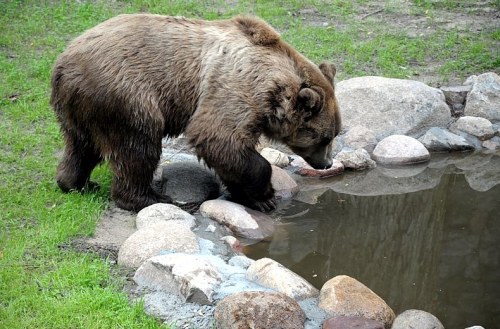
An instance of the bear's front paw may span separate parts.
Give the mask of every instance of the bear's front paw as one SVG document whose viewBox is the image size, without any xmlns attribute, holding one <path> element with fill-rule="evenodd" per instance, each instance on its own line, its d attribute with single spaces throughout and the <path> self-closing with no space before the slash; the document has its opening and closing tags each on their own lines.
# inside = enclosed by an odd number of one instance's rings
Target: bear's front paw
<svg viewBox="0 0 500 329">
<path fill-rule="evenodd" d="M 262 212 L 268 212 L 273 210 L 276 209 L 276 200 L 274 197 L 270 199 L 265 201 L 261 201 L 253 200 L 248 203 L 248 207 L 258 210 Z"/>
</svg>

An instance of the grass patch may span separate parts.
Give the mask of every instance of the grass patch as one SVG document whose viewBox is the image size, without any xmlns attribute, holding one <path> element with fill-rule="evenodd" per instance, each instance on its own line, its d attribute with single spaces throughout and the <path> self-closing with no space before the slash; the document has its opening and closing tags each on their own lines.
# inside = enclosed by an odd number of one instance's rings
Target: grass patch
<svg viewBox="0 0 500 329">
<path fill-rule="evenodd" d="M 6 1 L 0 7 L 0 254 L 0 328 L 160 328 L 159 322 L 145 315 L 140 304 L 130 305 L 122 289 L 123 283 L 119 276 L 113 275 L 113 267 L 107 262 L 90 255 L 83 255 L 61 250 L 58 246 L 78 236 L 90 235 L 94 231 L 97 220 L 109 201 L 110 174 L 106 165 L 94 171 L 94 179 L 101 184 L 101 191 L 93 194 L 62 194 L 54 183 L 54 173 L 63 144 L 56 121 L 48 103 L 50 91 L 49 81 L 53 62 L 69 41 L 83 31 L 106 19 L 121 13 L 147 12 L 210 19 L 226 18 L 239 14 L 258 15 L 276 27 L 287 41 L 315 62 L 328 60 L 337 64 L 340 79 L 363 75 L 376 75 L 405 78 L 419 78 L 428 74 L 428 67 L 443 82 L 490 70 L 498 71 L 500 30 L 487 27 L 478 33 L 465 31 L 458 28 L 444 29 L 436 28 L 422 36 L 410 36 L 406 30 L 390 24 L 403 12 L 408 12 L 409 20 L 427 14 L 430 24 L 436 24 L 437 10 L 468 11 L 470 7 L 467 2 L 414 0 L 406 10 L 399 2 L 388 0 L 382 6 L 383 13 L 359 19 L 364 15 L 378 8 L 369 7 L 370 1 L 239 1 L 135 0 L 111 2 L 103 1 Z M 498 7 L 497 0 L 491 4 Z"/>
</svg>

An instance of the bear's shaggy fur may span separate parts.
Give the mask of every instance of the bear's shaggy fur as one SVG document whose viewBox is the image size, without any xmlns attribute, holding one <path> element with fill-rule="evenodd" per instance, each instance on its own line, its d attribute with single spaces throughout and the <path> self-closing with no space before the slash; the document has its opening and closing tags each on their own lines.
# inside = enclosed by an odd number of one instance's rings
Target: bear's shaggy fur
<svg viewBox="0 0 500 329">
<path fill-rule="evenodd" d="M 87 31 L 72 42 L 57 60 L 53 73 L 51 102 L 61 126 L 66 145 L 65 152 L 57 172 L 57 183 L 63 191 L 82 190 L 88 186 L 90 173 L 102 160 L 108 160 L 114 175 L 111 195 L 119 207 L 137 211 L 153 203 L 169 201 L 167 197 L 159 194 L 151 186 L 154 171 L 160 159 L 162 136 L 175 137 L 184 132 L 200 158 L 219 175 L 236 201 L 258 209 L 269 209 L 274 207 L 270 165 L 255 149 L 260 134 L 284 142 L 316 168 L 325 168 L 331 165 L 331 141 L 340 130 L 340 116 L 334 93 L 333 82 L 336 68 L 330 64 L 315 65 L 281 40 L 278 33 L 258 18 L 238 17 L 230 20 L 208 21 L 144 14 L 117 16 Z"/>
</svg>

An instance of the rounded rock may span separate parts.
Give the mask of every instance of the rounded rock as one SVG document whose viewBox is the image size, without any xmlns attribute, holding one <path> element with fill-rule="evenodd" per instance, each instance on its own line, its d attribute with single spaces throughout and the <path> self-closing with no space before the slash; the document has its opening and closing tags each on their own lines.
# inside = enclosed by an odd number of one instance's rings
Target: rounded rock
<svg viewBox="0 0 500 329">
<path fill-rule="evenodd" d="M 331 279 L 324 284 L 320 292 L 319 299 L 319 307 L 333 316 L 359 316 L 374 320 L 383 323 L 386 329 L 389 329 L 394 320 L 395 315 L 392 309 L 386 304 L 384 300 L 377 295 L 371 290 L 360 282 L 348 276 L 340 275 Z"/>
<path fill-rule="evenodd" d="M 297 329 L 303 329 L 306 317 L 304 312 L 295 300 L 283 294 L 272 292 L 252 291 L 254 292 L 242 292 L 231 295 L 220 301 L 216 306 L 214 314 L 216 327 L 220 329 L 245 329 L 249 328 L 260 329 L 278 328 Z"/>
<path fill-rule="evenodd" d="M 380 163 L 390 165 L 396 165 L 420 163 L 430 160 L 430 153 L 421 142 L 411 137 L 402 135 L 392 135 L 385 138 L 377 144 L 374 150 L 373 155 L 374 160 Z"/>
<path fill-rule="evenodd" d="M 412 309 L 405 311 L 396 317 L 396 318 L 391 329 L 410 329 L 414 328 L 425 329 L 444 329 L 444 327 L 440 321 L 433 315 L 425 311 L 417 310 Z"/>
<path fill-rule="evenodd" d="M 172 222 L 170 223 L 164 222 L 160 222 L 137 231 L 126 240 L 121 247 L 118 254 L 118 264 L 122 266 L 135 269 L 142 265 L 148 259 L 157 255 L 162 251 L 170 251 L 190 253 L 199 252 L 200 249 L 195 234 L 184 224 Z"/>
<path fill-rule="evenodd" d="M 143 209 L 137 214 L 136 223 L 137 229 L 141 229 L 147 226 L 155 224 L 159 222 L 170 222 L 172 221 L 186 224 L 189 228 L 193 228 L 196 224 L 195 217 L 175 205 L 162 203 L 157 203 Z"/>
</svg>

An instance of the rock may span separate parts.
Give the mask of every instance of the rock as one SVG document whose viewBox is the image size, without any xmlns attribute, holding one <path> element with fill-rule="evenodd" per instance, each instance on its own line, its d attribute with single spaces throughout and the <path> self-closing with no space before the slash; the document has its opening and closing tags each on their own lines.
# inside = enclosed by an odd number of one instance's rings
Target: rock
<svg viewBox="0 0 500 329">
<path fill-rule="evenodd" d="M 156 224 L 148 226 L 137 231 L 126 240 L 121 247 L 118 254 L 118 264 L 125 267 L 133 268 L 137 268 L 148 259 L 159 254 L 162 251 L 169 251 L 191 253 L 199 252 L 199 246 L 195 234 L 184 224 L 172 222 L 160 222 Z"/>
<path fill-rule="evenodd" d="M 145 288 L 153 290 L 159 290 L 184 297 L 185 301 L 205 305 L 211 305 L 213 302 L 213 295 L 216 288 L 222 280 L 222 276 L 218 273 L 217 268 L 198 255 L 176 253 L 156 256 L 145 262 L 136 272 L 133 279 L 141 288 Z"/>
<path fill-rule="evenodd" d="M 384 329 L 384 325 L 379 322 L 374 320 L 356 316 L 339 316 L 326 319 L 323 324 L 322 329 Z"/>
<path fill-rule="evenodd" d="M 288 296 L 297 300 L 301 300 L 312 297 L 318 297 L 318 290 L 304 279 L 295 273 L 289 270 L 274 260 L 267 258 L 263 258 L 256 261 L 247 269 L 246 276 L 247 280 L 257 283 L 263 286 L 285 294 Z"/>
<path fill-rule="evenodd" d="M 220 196 L 220 186 L 213 173 L 200 164 L 191 162 L 181 162 L 170 164 L 164 167 L 162 173 L 162 193 L 171 197 L 174 203 L 181 206 L 198 206 L 205 201 L 210 199 L 214 199 Z"/>
<path fill-rule="evenodd" d="M 147 207 L 141 210 L 137 215 L 136 221 L 136 225 L 137 229 L 141 229 L 149 225 L 155 224 L 159 222 L 174 222 L 183 223 L 189 227 L 189 228 L 193 228 L 196 224 L 195 217 L 180 208 L 176 206 L 171 204 L 158 203 Z"/>
<path fill-rule="evenodd" d="M 485 73 L 478 76 L 473 75 L 466 80 L 465 84 L 472 86 L 472 88 L 467 97 L 464 113 L 467 116 L 475 116 L 484 118 L 494 122 L 500 122 L 500 77 L 496 73 L 490 72 L 489 73 Z"/>
<path fill-rule="evenodd" d="M 267 148 L 263 148 L 260 154 L 272 165 L 283 168 L 287 166 L 290 162 L 288 155 L 278 150 L 266 147 Z"/>
<path fill-rule="evenodd" d="M 447 126 L 451 120 L 450 109 L 446 103 L 443 92 L 416 81 L 367 76 L 345 80 L 336 84 L 336 95 L 339 105 L 342 110 L 342 122 L 344 127 L 348 129 L 357 126 L 362 126 L 372 130 L 378 141 L 388 136 L 397 134 L 417 137 L 423 135 L 431 126 Z"/>
<path fill-rule="evenodd" d="M 205 230 L 207 232 L 215 232 L 216 228 L 214 225 L 211 224 L 207 226 Z"/>
<path fill-rule="evenodd" d="M 292 197 L 299 192 L 299 187 L 293 178 L 291 178 L 289 174 L 284 170 L 276 166 L 272 166 L 272 170 L 271 183 L 275 191 L 275 196 L 280 199 L 288 199 Z"/>
<path fill-rule="evenodd" d="M 483 148 L 485 148 L 489 150 L 495 150 L 500 149 L 500 137 L 498 136 L 494 136 L 494 137 L 490 139 L 483 142 L 482 144 Z"/>
<path fill-rule="evenodd" d="M 230 259 L 229 258 L 228 264 L 233 266 L 237 266 L 246 269 L 255 262 L 255 261 L 245 256 L 235 256 Z"/>
<path fill-rule="evenodd" d="M 461 117 L 449 127 L 452 132 L 461 131 L 477 137 L 483 141 L 492 137 L 495 135 L 495 131 L 493 129 L 492 123 L 488 120 L 484 118 L 468 116 Z"/>
<path fill-rule="evenodd" d="M 273 219 L 265 214 L 226 200 L 211 200 L 203 203 L 200 208 L 200 212 L 203 216 L 208 217 L 226 226 L 237 235 L 241 237 L 256 240 L 261 240 L 272 235 L 274 231 L 274 223 Z"/>
<path fill-rule="evenodd" d="M 433 315 L 427 312 L 419 310 L 407 310 L 402 313 L 396 317 L 393 324 L 392 329 L 410 329 L 414 328 L 425 329 L 444 329 L 444 327 L 438 319 Z"/>
<path fill-rule="evenodd" d="M 486 329 L 484 327 L 480 326 L 474 326 L 465 328 L 466 329 Z"/>
<path fill-rule="evenodd" d="M 403 164 L 410 164 L 424 162 L 430 160 L 430 155 L 429 153 L 422 143 L 412 137 L 400 135 L 393 135 L 383 139 L 382 141 L 378 143 L 373 152 L 373 159 L 379 163 L 396 165 Z"/>
<path fill-rule="evenodd" d="M 465 173 L 465 178 L 471 188 L 477 191 L 481 192 L 485 192 L 489 190 L 500 183 L 500 171 L 497 169 L 500 168 L 500 156 L 491 154 L 490 156 L 483 158 L 486 160 L 482 164 L 475 161 L 471 159 L 473 167 L 468 169 L 464 169 Z M 462 168 L 463 163 L 457 163 L 457 167 Z"/>
<path fill-rule="evenodd" d="M 429 151 L 434 152 L 466 151 L 474 150 L 474 145 L 470 143 L 463 137 L 452 133 L 445 129 L 437 127 L 431 127 L 426 133 L 426 134 L 418 139 Z"/>
<path fill-rule="evenodd" d="M 295 329 L 300 329 L 304 328 L 305 314 L 295 300 L 281 293 L 252 291 L 254 292 L 242 292 L 234 294 L 225 298 L 217 304 L 214 314 L 215 318 L 215 326 L 220 329 L 245 329 L 249 328 L 258 329 L 280 328 Z"/>
<path fill-rule="evenodd" d="M 344 168 L 350 168 L 356 170 L 360 170 L 372 168 L 376 167 L 376 163 L 372 160 L 370 156 L 366 150 L 362 148 L 352 151 L 342 151 L 338 153 L 335 157 L 335 159 L 341 162 L 344 166 Z"/>
<path fill-rule="evenodd" d="M 452 111 L 452 115 L 456 117 L 463 115 L 465 104 L 466 99 L 467 95 L 471 89 L 471 86 L 451 86 L 447 87 L 440 87 L 440 88 L 444 95 L 447 103 Z"/>
<path fill-rule="evenodd" d="M 342 136 L 345 146 L 350 148 L 354 150 L 362 148 L 369 152 L 372 152 L 378 142 L 372 130 L 369 129 L 363 126 L 355 126 L 350 129 Z"/>
<path fill-rule="evenodd" d="M 331 168 L 322 170 L 320 169 L 315 169 L 312 167 L 304 160 L 300 157 L 297 156 L 291 163 L 290 165 L 297 168 L 294 171 L 296 174 L 307 177 L 319 177 L 323 178 L 338 175 L 344 171 L 344 165 L 339 161 L 334 159 Z"/>
<path fill-rule="evenodd" d="M 220 240 L 225 242 L 232 250 L 238 253 L 242 253 L 243 249 L 243 246 L 239 240 L 232 236 L 225 236 L 221 238 L 220 239 Z"/>
<path fill-rule="evenodd" d="M 331 279 L 324 284 L 320 292 L 319 299 L 319 307 L 334 316 L 359 316 L 374 320 L 383 323 L 385 328 L 389 328 L 394 320 L 395 315 L 392 309 L 376 294 L 360 282 L 350 277 L 344 275 L 340 275 Z"/>
</svg>

